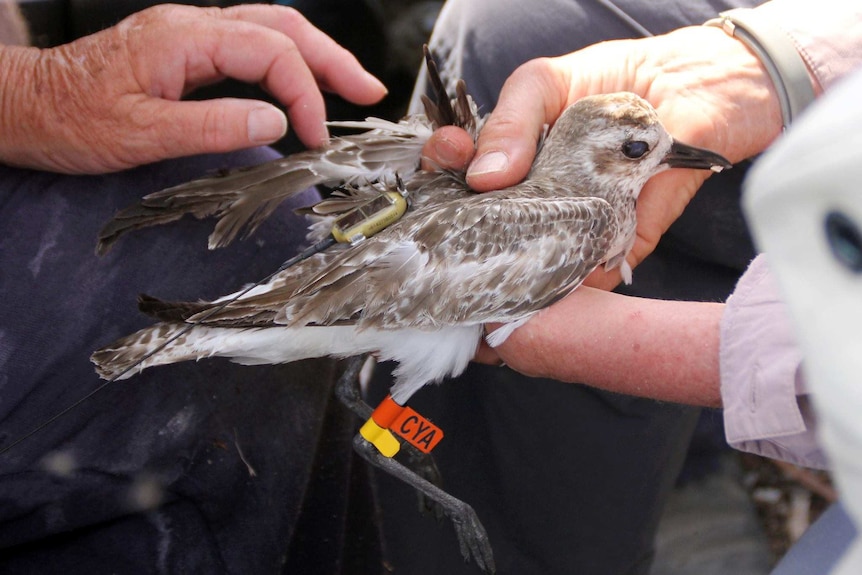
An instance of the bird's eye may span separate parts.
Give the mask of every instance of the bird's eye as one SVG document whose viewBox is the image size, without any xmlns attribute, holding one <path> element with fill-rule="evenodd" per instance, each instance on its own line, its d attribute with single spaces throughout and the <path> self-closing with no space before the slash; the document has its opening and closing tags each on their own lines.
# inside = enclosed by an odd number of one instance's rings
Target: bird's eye
<svg viewBox="0 0 862 575">
<path fill-rule="evenodd" d="M 649 151 L 649 143 L 642 141 L 628 141 L 623 144 L 622 151 L 625 156 L 632 159 L 636 159 L 641 157 Z"/>
</svg>

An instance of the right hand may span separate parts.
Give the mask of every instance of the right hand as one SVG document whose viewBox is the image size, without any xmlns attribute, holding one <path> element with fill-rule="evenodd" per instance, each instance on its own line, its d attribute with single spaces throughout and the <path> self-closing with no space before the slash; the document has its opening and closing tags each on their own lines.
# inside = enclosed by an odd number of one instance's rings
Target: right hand
<svg viewBox="0 0 862 575">
<path fill-rule="evenodd" d="M 98 173 L 116 171 L 167 158 L 211 152 L 221 152 L 272 143 L 284 135 L 288 121 L 279 109 L 263 101 L 226 98 L 206 101 L 179 101 L 182 96 L 194 88 L 229 77 L 259 83 L 286 106 L 294 130 L 306 146 L 317 147 L 326 141 L 325 110 L 321 89 L 335 92 L 357 104 L 373 104 L 386 94 L 385 86 L 363 69 L 356 59 L 293 9 L 270 5 L 240 5 L 225 9 L 160 5 L 132 15 L 116 26 L 53 49 L 0 47 L 0 130 L 0 161 L 10 164 L 69 173 Z"/>
</svg>

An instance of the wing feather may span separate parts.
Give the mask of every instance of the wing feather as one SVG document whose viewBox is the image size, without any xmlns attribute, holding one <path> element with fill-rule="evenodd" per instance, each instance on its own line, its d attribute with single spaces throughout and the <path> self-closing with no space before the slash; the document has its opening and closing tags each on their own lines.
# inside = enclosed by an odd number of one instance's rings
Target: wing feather
<svg viewBox="0 0 862 575">
<path fill-rule="evenodd" d="M 432 327 L 449 324 L 513 321 L 550 305 L 579 285 L 597 266 L 607 260 L 620 232 L 615 212 L 605 200 L 593 197 L 561 198 L 517 187 L 481 195 L 470 194 L 441 204 L 429 200 L 423 208 L 409 212 L 398 224 L 361 243 L 337 252 L 321 254 L 283 272 L 272 281 L 207 318 L 204 323 L 223 325 L 333 325 L 348 322 L 369 328 Z"/>
<path fill-rule="evenodd" d="M 327 148 L 302 152 L 253 167 L 228 171 L 193 181 L 147 195 L 141 201 L 119 212 L 100 231 L 97 253 L 104 254 L 122 234 L 134 230 L 175 221 L 188 214 L 200 219 L 216 216 L 219 220 L 209 240 L 210 249 L 226 246 L 240 235 L 249 236 L 281 202 L 316 185 L 331 185 L 345 183 L 366 183 L 397 173 L 409 175 L 415 172 L 419 163 L 422 146 L 432 132 L 416 120 L 409 122 L 411 130 L 404 130 L 405 135 L 393 135 L 381 131 L 333 138 Z"/>
<path fill-rule="evenodd" d="M 287 301 L 280 319 L 288 323 L 333 323 L 351 318 L 331 314 L 332 310 L 362 312 L 358 320 L 362 325 L 380 327 L 425 326 L 468 322 L 507 321 L 546 307 L 579 285 L 588 274 L 606 259 L 618 230 L 616 216 L 608 203 L 600 198 L 545 198 L 503 197 L 493 192 L 433 210 L 433 218 L 422 209 L 400 228 L 401 238 L 377 236 L 365 242 L 367 249 L 357 250 L 322 270 Z"/>
</svg>

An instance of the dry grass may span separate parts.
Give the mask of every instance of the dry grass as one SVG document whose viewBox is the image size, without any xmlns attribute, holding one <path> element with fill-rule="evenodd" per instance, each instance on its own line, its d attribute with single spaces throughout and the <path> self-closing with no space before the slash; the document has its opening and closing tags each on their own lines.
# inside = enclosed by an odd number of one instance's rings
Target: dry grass
<svg viewBox="0 0 862 575">
<path fill-rule="evenodd" d="M 752 500 L 769 541 L 770 549 L 775 561 L 779 560 L 803 533 L 837 497 L 828 472 L 807 469 L 783 462 L 748 454 L 741 454 L 740 459 L 743 472 L 743 484 Z"/>
</svg>

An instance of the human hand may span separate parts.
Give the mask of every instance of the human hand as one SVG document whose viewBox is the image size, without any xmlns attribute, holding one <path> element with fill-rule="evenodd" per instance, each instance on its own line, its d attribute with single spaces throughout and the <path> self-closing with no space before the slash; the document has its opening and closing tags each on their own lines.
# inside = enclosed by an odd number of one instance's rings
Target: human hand
<svg viewBox="0 0 862 575">
<path fill-rule="evenodd" d="M 372 104 L 387 94 L 384 86 L 361 67 L 354 57 L 292 9 L 270 5 L 241 5 L 225 9 L 162 5 L 138 12 L 111 28 L 54 49 L 0 47 L 0 162 L 69 173 L 106 173 L 171 157 L 232 150 L 271 143 L 285 135 L 288 121 L 278 108 L 262 101 L 235 99 L 180 101 L 182 96 L 197 87 L 228 78 L 259 83 L 286 107 L 293 127 L 302 142 L 313 148 L 326 141 L 325 110 L 321 90 L 332 91 L 357 104 Z"/>
<path fill-rule="evenodd" d="M 552 124 L 567 106 L 586 95 L 619 91 L 633 91 L 652 103 L 668 131 L 679 141 L 710 149 L 735 162 L 761 152 L 781 131 L 781 114 L 776 94 L 766 71 L 745 45 L 716 28 L 699 26 L 680 29 L 667 35 L 644 39 L 604 42 L 561 57 L 534 60 L 518 68 L 505 83 L 496 106 L 479 136 L 475 158 L 467 173 L 467 181 L 477 192 L 496 189 L 517 183 L 526 176 L 535 155 L 538 138 L 545 124 Z M 670 170 L 654 177 L 639 196 L 637 238 L 627 261 L 633 268 L 654 249 L 661 236 L 682 211 L 709 173 L 695 170 Z M 472 141 L 453 127 L 438 130 L 422 152 L 429 163 L 458 169 L 468 163 L 473 150 Z M 618 269 L 608 273 L 599 268 L 585 283 L 609 289 L 621 281 Z"/>
</svg>

